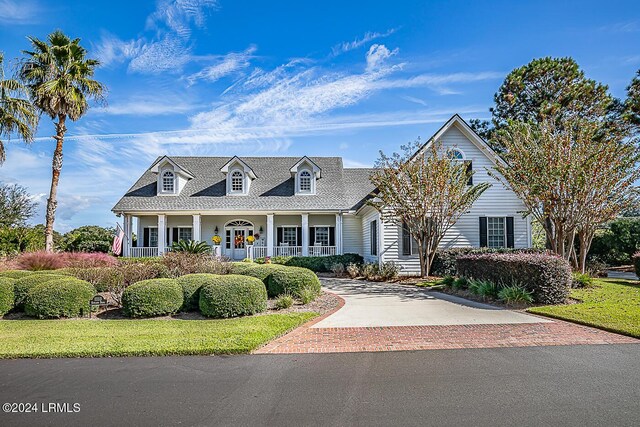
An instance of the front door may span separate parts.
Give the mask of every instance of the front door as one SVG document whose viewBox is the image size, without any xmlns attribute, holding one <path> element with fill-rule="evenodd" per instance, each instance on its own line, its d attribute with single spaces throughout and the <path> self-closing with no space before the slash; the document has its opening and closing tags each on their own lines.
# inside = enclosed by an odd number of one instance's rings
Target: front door
<svg viewBox="0 0 640 427">
<path fill-rule="evenodd" d="M 245 239 L 246 239 L 247 231 L 245 228 L 233 228 L 231 235 L 233 239 L 232 245 L 233 249 L 233 253 L 231 257 L 235 260 L 240 260 L 246 258 Z"/>
</svg>

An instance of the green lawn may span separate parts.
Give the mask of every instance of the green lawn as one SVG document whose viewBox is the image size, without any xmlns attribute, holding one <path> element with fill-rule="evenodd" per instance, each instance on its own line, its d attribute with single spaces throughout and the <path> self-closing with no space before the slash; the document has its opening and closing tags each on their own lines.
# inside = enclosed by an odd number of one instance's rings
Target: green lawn
<svg viewBox="0 0 640 427">
<path fill-rule="evenodd" d="M 636 282 L 619 279 L 597 279 L 595 288 L 577 289 L 572 290 L 571 296 L 583 302 L 569 305 L 533 307 L 527 310 L 534 313 L 571 321 L 635 337 L 640 338 L 640 285 Z"/>
<path fill-rule="evenodd" d="M 305 312 L 303 313 L 273 314 L 233 319 L 213 320 L 20 320 L 8 320 L 0 321 L 0 358 L 96 357 L 115 356 L 188 355 L 230 354 L 247 353 L 309 320 L 318 314 Z"/>
</svg>

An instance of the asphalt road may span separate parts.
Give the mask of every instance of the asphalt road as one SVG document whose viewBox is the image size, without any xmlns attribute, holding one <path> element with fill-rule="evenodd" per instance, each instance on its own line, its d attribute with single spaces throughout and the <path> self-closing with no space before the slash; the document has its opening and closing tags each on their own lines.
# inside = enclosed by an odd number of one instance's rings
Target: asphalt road
<svg viewBox="0 0 640 427">
<path fill-rule="evenodd" d="M 0 361 L 0 402 L 61 403 L 80 404 L 80 411 L 75 413 L 56 413 L 0 414 L 0 426 L 27 425 L 117 425 L 122 426 L 211 425 L 422 425 L 515 425 L 640 426 L 640 345 L 625 345 L 518 348 L 314 355 L 261 355 L 218 357 L 195 357 L 17 360 Z"/>
</svg>

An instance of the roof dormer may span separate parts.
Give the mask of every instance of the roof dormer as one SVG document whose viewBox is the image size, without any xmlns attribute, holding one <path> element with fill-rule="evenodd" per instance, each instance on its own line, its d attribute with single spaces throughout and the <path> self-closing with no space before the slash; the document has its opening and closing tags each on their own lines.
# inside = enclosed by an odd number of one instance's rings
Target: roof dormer
<svg viewBox="0 0 640 427">
<path fill-rule="evenodd" d="M 226 177 L 227 195 L 248 195 L 251 181 L 257 178 L 257 177 L 252 168 L 248 164 L 238 157 L 235 156 L 227 162 L 220 170 Z"/>
<path fill-rule="evenodd" d="M 186 169 L 178 164 L 166 155 L 154 162 L 150 170 L 157 175 L 157 194 L 170 196 L 179 194 L 189 180 L 195 177 Z"/>
<path fill-rule="evenodd" d="M 290 170 L 295 179 L 295 195 L 312 195 L 316 194 L 316 182 L 321 176 L 321 168 L 307 157 L 305 156 L 298 161 Z"/>
</svg>

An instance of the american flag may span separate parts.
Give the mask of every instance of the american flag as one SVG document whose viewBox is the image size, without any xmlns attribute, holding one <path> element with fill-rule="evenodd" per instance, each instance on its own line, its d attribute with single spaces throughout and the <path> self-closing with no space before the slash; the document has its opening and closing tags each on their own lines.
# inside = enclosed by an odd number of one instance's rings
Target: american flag
<svg viewBox="0 0 640 427">
<path fill-rule="evenodd" d="M 125 234 L 119 223 L 117 223 L 117 227 L 116 234 L 114 237 L 112 248 L 112 252 L 116 255 L 120 255 L 122 251 L 122 245 Z"/>
</svg>

